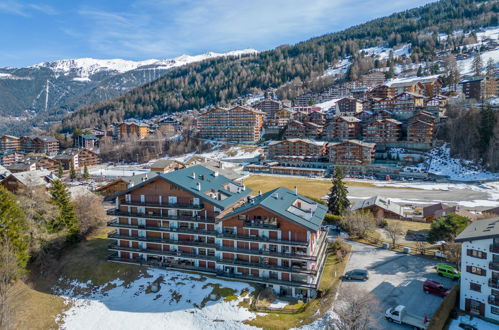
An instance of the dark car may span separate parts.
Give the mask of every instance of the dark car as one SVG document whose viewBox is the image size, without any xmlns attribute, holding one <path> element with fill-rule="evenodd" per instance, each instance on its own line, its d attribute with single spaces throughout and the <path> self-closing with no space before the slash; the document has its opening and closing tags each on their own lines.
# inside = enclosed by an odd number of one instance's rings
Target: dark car
<svg viewBox="0 0 499 330">
<path fill-rule="evenodd" d="M 430 280 L 426 280 L 423 284 L 423 289 L 425 293 L 429 294 L 429 293 L 437 295 L 443 297 L 447 296 L 449 294 L 450 290 L 442 285 L 441 283 L 434 281 Z"/>
<path fill-rule="evenodd" d="M 348 272 L 342 277 L 347 280 L 353 280 L 351 279 L 357 280 L 361 280 L 365 281 L 369 279 L 369 275 L 367 270 L 356 269 Z"/>
</svg>

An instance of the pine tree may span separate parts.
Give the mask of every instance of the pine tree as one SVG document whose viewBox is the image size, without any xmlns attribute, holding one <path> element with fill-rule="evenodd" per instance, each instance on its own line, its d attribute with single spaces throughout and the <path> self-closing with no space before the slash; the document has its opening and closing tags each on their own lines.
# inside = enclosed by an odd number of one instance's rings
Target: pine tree
<svg viewBox="0 0 499 330">
<path fill-rule="evenodd" d="M 332 183 L 328 199 L 328 212 L 334 215 L 338 215 L 340 216 L 345 214 L 350 206 L 350 202 L 347 197 L 348 191 L 347 187 L 343 181 L 344 177 L 343 171 L 341 168 L 337 167 L 334 172 Z"/>
<path fill-rule="evenodd" d="M 30 238 L 28 234 L 29 225 L 24 213 L 17 203 L 15 196 L 0 185 L 0 245 L 9 244 L 15 252 L 18 262 L 20 268 L 24 268 L 26 265 L 29 258 L 28 250 L 30 242 Z"/>
<path fill-rule="evenodd" d="M 70 176 L 71 180 L 72 180 L 76 179 L 77 175 L 76 177 L 76 172 L 74 166 L 74 164 L 71 160 L 70 165 Z"/>
<path fill-rule="evenodd" d="M 63 163 L 59 162 L 58 167 L 58 171 L 57 176 L 60 178 L 62 178 L 64 174 L 64 170 L 63 169 L 62 164 Z"/>
<path fill-rule="evenodd" d="M 482 154 L 488 149 L 491 141 L 494 135 L 494 128 L 496 123 L 495 120 L 495 115 L 493 111 L 490 106 L 484 109 L 481 113 L 480 130 L 479 129 L 480 140 L 479 147 Z"/>
<path fill-rule="evenodd" d="M 419 66 L 418 68 L 417 75 L 418 77 L 422 77 L 424 75 L 422 66 Z"/>
<path fill-rule="evenodd" d="M 69 194 L 64 183 L 60 180 L 54 180 L 50 191 L 52 203 L 58 207 L 59 211 L 56 217 L 49 222 L 49 232 L 58 232 L 66 228 L 69 239 L 75 239 L 79 231 L 78 220 Z"/>
<path fill-rule="evenodd" d="M 491 58 L 489 58 L 487 62 L 486 71 L 486 76 L 489 77 L 494 77 L 495 75 L 495 64 L 493 59 Z"/>
<path fill-rule="evenodd" d="M 473 58 L 472 65 L 475 76 L 481 76 L 482 74 L 483 69 L 483 65 L 480 52 Z"/>
<path fill-rule="evenodd" d="M 84 179 L 88 179 L 90 176 L 87 166 L 88 165 L 84 165 L 83 177 Z"/>
</svg>

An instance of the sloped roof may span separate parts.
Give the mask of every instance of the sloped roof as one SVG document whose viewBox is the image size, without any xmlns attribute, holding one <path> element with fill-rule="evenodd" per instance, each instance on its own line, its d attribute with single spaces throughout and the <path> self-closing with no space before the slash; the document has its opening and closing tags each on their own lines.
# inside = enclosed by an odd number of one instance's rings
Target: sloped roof
<svg viewBox="0 0 499 330">
<path fill-rule="evenodd" d="M 499 237 L 499 218 L 495 217 L 497 218 L 493 218 L 478 220 L 474 221 L 467 227 L 456 237 L 455 241 L 460 242 L 493 238 Z"/>
<path fill-rule="evenodd" d="M 172 159 L 159 159 L 150 166 L 150 168 L 164 168 L 169 166 L 174 163 L 178 163 L 179 162 Z"/>
<path fill-rule="evenodd" d="M 384 198 L 380 196 L 374 196 L 367 199 L 360 201 L 354 205 L 353 210 L 358 210 L 366 208 L 375 205 L 386 210 L 394 213 L 404 217 L 405 215 L 401 206 L 387 198 Z"/>
<path fill-rule="evenodd" d="M 255 207 L 260 206 L 273 212 L 284 218 L 313 231 L 317 231 L 320 227 L 327 211 L 327 207 L 301 195 L 297 195 L 292 191 L 284 187 L 279 187 L 264 194 L 251 198 L 251 200 L 245 203 L 230 213 L 226 215 L 223 219 L 227 218 L 246 211 Z M 294 203 L 300 200 L 314 205 L 314 209 L 310 212 L 300 209 L 294 206 Z"/>
<path fill-rule="evenodd" d="M 54 178 L 53 174 L 47 170 L 37 170 L 33 171 L 29 171 L 10 174 L 17 179 L 21 183 L 26 186 L 37 186 L 42 185 L 47 186 Z"/>
<path fill-rule="evenodd" d="M 423 217 L 427 217 L 435 214 L 436 211 L 441 210 L 448 208 L 449 208 L 449 206 L 440 202 L 441 203 L 439 203 L 424 207 L 423 210 Z"/>
<path fill-rule="evenodd" d="M 235 182 L 207 168 L 199 165 L 194 166 L 167 173 L 162 173 L 137 185 L 117 194 L 117 196 L 129 193 L 131 191 L 139 188 L 156 180 L 161 179 L 178 186 L 192 194 L 222 209 L 226 208 L 239 200 L 249 194 L 251 190 L 246 188 Z M 206 192 L 210 191 L 220 192 L 227 197 L 222 200 L 215 199 L 206 194 Z M 236 192 L 231 192 L 223 188 L 226 183 L 231 183 L 240 188 Z M 198 190 L 198 183 L 201 187 L 201 190 Z"/>
</svg>

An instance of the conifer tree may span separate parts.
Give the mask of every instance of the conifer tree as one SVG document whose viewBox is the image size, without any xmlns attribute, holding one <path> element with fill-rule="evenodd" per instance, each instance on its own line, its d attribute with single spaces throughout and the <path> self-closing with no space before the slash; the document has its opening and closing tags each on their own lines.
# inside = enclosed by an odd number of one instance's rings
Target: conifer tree
<svg viewBox="0 0 499 330">
<path fill-rule="evenodd" d="M 74 164 L 71 160 L 70 165 L 70 176 L 71 180 L 72 180 L 76 179 L 76 172 L 74 166 Z"/>
<path fill-rule="evenodd" d="M 59 211 L 56 217 L 49 222 L 49 231 L 54 232 L 58 232 L 66 228 L 69 239 L 75 239 L 79 231 L 78 220 L 75 213 L 74 206 L 71 200 L 68 192 L 64 183 L 60 180 L 56 180 L 52 182 L 52 186 L 50 189 L 52 203 L 58 207 Z"/>
<path fill-rule="evenodd" d="M 473 70 L 475 75 L 478 76 L 482 75 L 483 67 L 483 65 L 481 57 L 481 53 L 478 53 L 473 59 L 472 64 Z"/>
<path fill-rule="evenodd" d="M 15 196 L 0 185 L 0 245 L 6 244 L 8 243 L 13 249 L 17 258 L 19 267 L 24 268 L 28 262 L 29 256 L 28 251 L 30 240 L 28 233 L 28 229 L 29 225 L 22 210 L 17 203 Z"/>
<path fill-rule="evenodd" d="M 88 165 L 84 165 L 83 177 L 84 179 L 88 179 L 90 176 L 87 166 Z"/>
<path fill-rule="evenodd" d="M 491 58 L 489 58 L 487 63 L 486 70 L 486 76 L 489 77 L 494 77 L 495 73 L 495 63 L 493 59 Z"/>
<path fill-rule="evenodd" d="M 57 176 L 60 178 L 62 178 L 64 173 L 63 169 L 62 164 L 63 163 L 59 162 L 58 167 L 58 171 Z"/>
<path fill-rule="evenodd" d="M 340 167 L 336 167 L 333 177 L 332 182 L 332 187 L 331 187 L 328 199 L 328 212 L 334 215 L 340 216 L 345 214 L 350 206 L 350 202 L 347 197 L 348 191 L 347 187 L 343 181 L 344 177 L 343 171 Z"/>
</svg>

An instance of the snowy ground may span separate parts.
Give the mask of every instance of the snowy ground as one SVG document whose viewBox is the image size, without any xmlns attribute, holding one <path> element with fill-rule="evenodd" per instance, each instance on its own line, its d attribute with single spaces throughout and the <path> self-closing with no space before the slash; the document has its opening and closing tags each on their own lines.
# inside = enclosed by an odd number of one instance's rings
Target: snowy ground
<svg viewBox="0 0 499 330">
<path fill-rule="evenodd" d="M 58 317 L 63 329 L 77 330 L 82 329 L 118 329 L 122 330 L 131 329 L 246 329 L 253 328 L 241 323 L 256 316 L 244 308 L 238 306 L 239 302 L 243 299 L 240 295 L 243 290 L 252 291 L 251 287 L 246 283 L 218 280 L 180 272 L 149 269 L 147 272 L 150 277 L 142 277 L 127 285 L 123 285 L 123 281 L 119 279 L 101 286 L 93 286 L 89 283 L 72 282 L 65 286 L 71 289 L 55 288 L 55 294 L 63 297 L 70 308 L 64 313 Z M 236 300 L 224 301 L 224 298 L 206 301 L 205 306 L 201 308 L 203 299 L 210 296 L 216 283 L 223 288 L 232 288 L 238 296 Z M 153 293 L 145 292 L 150 284 L 162 276 L 160 291 Z"/>
<path fill-rule="evenodd" d="M 426 161 L 415 166 L 407 167 L 403 170 L 411 172 L 424 172 L 426 171 L 432 174 L 446 176 L 451 180 L 464 182 L 471 181 L 499 180 L 499 173 L 494 173 L 485 171 L 472 163 L 472 162 L 460 159 L 450 157 L 450 149 L 445 145 L 441 147 L 433 149 L 425 155 Z"/>
<path fill-rule="evenodd" d="M 456 320 L 452 320 L 448 328 L 450 330 L 460 330 L 464 329 L 459 326 L 460 323 L 467 324 L 473 326 L 477 329 L 482 330 L 495 330 L 499 327 L 497 325 L 490 323 L 475 317 L 471 320 L 469 316 L 465 315 L 466 316 L 461 316 Z"/>
</svg>

